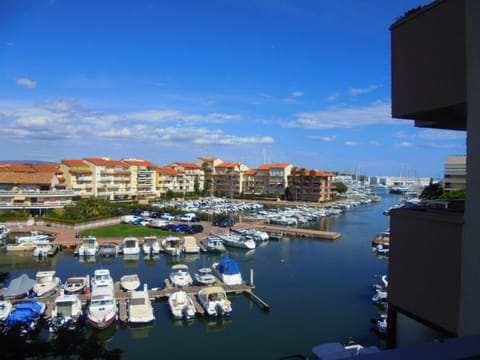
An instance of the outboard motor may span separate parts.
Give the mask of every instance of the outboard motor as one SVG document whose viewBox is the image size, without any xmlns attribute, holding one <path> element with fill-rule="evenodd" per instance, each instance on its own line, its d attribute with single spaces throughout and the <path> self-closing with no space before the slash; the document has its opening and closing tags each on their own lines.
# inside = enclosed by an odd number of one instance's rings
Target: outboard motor
<svg viewBox="0 0 480 360">
<path fill-rule="evenodd" d="M 223 309 L 220 303 L 217 303 L 216 307 L 215 305 L 215 309 L 217 313 L 218 316 L 219 314 L 219 316 L 223 314 Z"/>
</svg>

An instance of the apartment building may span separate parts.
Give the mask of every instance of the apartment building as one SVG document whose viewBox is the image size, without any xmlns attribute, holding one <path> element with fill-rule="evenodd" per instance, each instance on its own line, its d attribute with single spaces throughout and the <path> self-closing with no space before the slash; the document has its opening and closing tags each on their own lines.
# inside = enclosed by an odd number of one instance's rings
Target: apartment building
<svg viewBox="0 0 480 360">
<path fill-rule="evenodd" d="M 184 180 L 183 191 L 189 193 L 198 193 L 203 189 L 204 185 L 204 170 L 201 165 L 194 163 L 179 162 L 175 162 L 167 166 L 171 167 L 184 174 Z"/>
<path fill-rule="evenodd" d="M 156 180 L 155 182 L 156 192 L 159 197 L 165 196 L 168 191 L 172 191 L 177 193 L 181 193 L 185 192 L 186 187 L 185 182 L 185 176 L 183 170 L 178 170 L 174 167 L 166 166 L 168 167 L 161 167 L 156 169 Z"/>
<path fill-rule="evenodd" d="M 196 164 L 202 167 L 204 174 L 204 181 L 202 189 L 203 192 L 212 195 L 214 194 L 214 184 L 213 177 L 215 173 L 216 166 L 224 162 L 220 158 L 206 157 L 201 157 L 197 159 Z"/>
<path fill-rule="evenodd" d="M 215 166 L 215 173 L 213 177 L 213 184 L 214 192 L 216 196 L 221 196 L 230 197 L 237 196 L 243 193 L 243 180 L 245 172 L 250 169 L 244 164 L 240 162 L 223 162 Z"/>
<path fill-rule="evenodd" d="M 447 192 L 454 190 L 466 189 L 466 156 L 447 156 L 444 169 L 444 191 Z"/>
<path fill-rule="evenodd" d="M 478 280 L 480 276 L 480 244 L 478 240 L 480 204 L 480 106 L 480 2 L 476 0 L 438 0 L 399 19 L 391 26 L 392 66 L 392 117 L 414 121 L 415 127 L 466 131 L 467 144 L 465 185 L 468 189 L 464 208 L 428 209 L 395 209 L 390 214 L 390 239 L 387 343 L 394 348 L 446 337 L 461 337 L 480 333 L 480 288 Z"/>
<path fill-rule="evenodd" d="M 290 175 L 293 164 L 281 163 L 279 164 L 264 164 L 255 169 L 245 174 L 245 188 L 249 194 L 263 195 L 267 195 L 279 198 L 283 198 L 285 195 L 285 191 L 288 185 L 288 176 Z"/>
<path fill-rule="evenodd" d="M 92 170 L 93 195 L 102 198 L 110 200 L 122 200 L 127 199 L 132 196 L 131 185 L 131 172 L 128 164 L 119 160 L 112 160 L 108 158 L 85 158 L 84 161 L 89 165 Z"/>
<path fill-rule="evenodd" d="M 130 197 L 134 199 L 143 200 L 153 199 L 157 196 L 156 185 L 156 170 L 158 166 L 151 162 L 141 159 L 124 158 L 120 160 L 129 166 L 130 174 Z"/>
<path fill-rule="evenodd" d="M 332 199 L 334 192 L 333 180 L 334 174 L 324 172 L 312 169 L 304 169 L 292 168 L 292 173 L 288 175 L 288 186 L 286 192 L 287 200 L 296 201 L 302 201 L 319 202 L 328 201 Z"/>
<path fill-rule="evenodd" d="M 85 161 L 81 160 L 70 160 L 66 159 L 60 161 L 60 168 L 62 172 L 65 179 L 66 189 L 71 190 L 76 192 L 77 196 L 87 198 L 93 195 L 93 190 L 94 186 L 93 181 L 92 170 L 90 166 Z"/>
</svg>

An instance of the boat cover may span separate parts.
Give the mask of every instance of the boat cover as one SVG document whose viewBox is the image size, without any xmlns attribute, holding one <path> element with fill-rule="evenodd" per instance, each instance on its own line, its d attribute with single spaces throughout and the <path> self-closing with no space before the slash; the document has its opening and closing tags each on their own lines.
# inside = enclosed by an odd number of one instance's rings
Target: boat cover
<svg viewBox="0 0 480 360">
<path fill-rule="evenodd" d="M 11 326 L 18 323 L 22 324 L 26 324 L 32 321 L 41 314 L 42 310 L 42 306 L 36 300 L 32 299 L 21 303 L 17 305 L 17 306 L 11 313 L 8 318 L 8 325 Z"/>
<path fill-rule="evenodd" d="M 12 280 L 9 285 L 4 295 L 5 298 L 14 298 L 27 295 L 32 289 L 36 281 L 30 278 L 29 278 L 27 274 L 23 274 L 18 277 Z"/>
<path fill-rule="evenodd" d="M 219 266 L 218 270 L 223 274 L 230 275 L 239 273 L 239 269 L 238 266 L 234 260 L 230 259 L 223 259 L 219 261 Z"/>
<path fill-rule="evenodd" d="M 332 360 L 348 358 L 352 356 L 352 353 L 346 349 L 345 349 L 343 345 L 337 342 L 330 343 L 326 343 L 318 345 L 313 347 L 312 351 L 319 360 Z"/>
</svg>

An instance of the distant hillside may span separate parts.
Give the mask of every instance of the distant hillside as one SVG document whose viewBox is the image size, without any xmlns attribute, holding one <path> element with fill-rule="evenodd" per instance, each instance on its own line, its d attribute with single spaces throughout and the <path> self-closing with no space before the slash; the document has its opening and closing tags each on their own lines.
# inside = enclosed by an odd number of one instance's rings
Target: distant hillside
<svg viewBox="0 0 480 360">
<path fill-rule="evenodd" d="M 13 163 L 32 164 L 52 164 L 57 162 L 50 161 L 32 160 L 0 160 L 0 163 Z"/>
</svg>

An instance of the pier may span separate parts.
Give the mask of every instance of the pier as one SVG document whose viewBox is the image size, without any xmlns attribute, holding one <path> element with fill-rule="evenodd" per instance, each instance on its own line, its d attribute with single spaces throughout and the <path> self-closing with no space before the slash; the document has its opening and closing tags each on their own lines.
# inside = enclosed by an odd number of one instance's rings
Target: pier
<svg viewBox="0 0 480 360">
<path fill-rule="evenodd" d="M 294 227 L 290 227 L 278 225 L 264 224 L 257 224 L 241 223 L 238 228 L 252 228 L 263 231 L 267 232 L 269 235 L 273 233 L 273 238 L 289 237 L 304 238 L 314 239 L 335 240 L 341 238 L 341 234 L 337 232 L 324 231 L 312 229 L 307 229 Z"/>
</svg>

